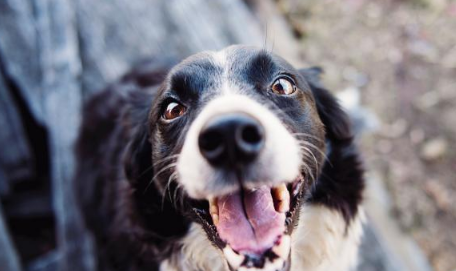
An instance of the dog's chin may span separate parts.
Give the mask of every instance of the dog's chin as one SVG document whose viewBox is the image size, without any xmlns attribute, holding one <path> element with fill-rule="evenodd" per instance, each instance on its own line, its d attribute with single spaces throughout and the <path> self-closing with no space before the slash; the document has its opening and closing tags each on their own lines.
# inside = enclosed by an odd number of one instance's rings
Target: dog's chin
<svg viewBox="0 0 456 271">
<path fill-rule="evenodd" d="M 303 198 L 306 187 L 304 179 L 301 175 L 291 181 L 272 186 L 260 185 L 253 189 L 242 188 L 232 193 L 212 196 L 206 200 L 193 200 L 193 207 L 210 240 L 221 250 L 231 270 L 261 270 L 265 271 L 274 270 L 288 270 L 290 266 L 291 234 L 298 214 L 298 210 Z"/>
</svg>

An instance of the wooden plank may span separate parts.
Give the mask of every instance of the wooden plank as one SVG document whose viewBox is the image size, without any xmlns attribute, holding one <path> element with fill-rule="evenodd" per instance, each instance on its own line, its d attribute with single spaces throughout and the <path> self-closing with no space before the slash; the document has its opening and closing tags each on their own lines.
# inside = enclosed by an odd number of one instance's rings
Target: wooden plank
<svg viewBox="0 0 456 271">
<path fill-rule="evenodd" d="M 10 186 L 14 183 L 24 179 L 29 178 L 34 174 L 32 164 L 33 166 L 33 159 L 26 135 L 22 125 L 19 110 L 17 109 L 13 99 L 10 94 L 10 90 L 5 81 L 2 73 L 0 73 L 0 127 L 4 127 L 0 131 L 0 165 L 3 169 L 2 173 L 4 178 L 0 178 L 0 196 L 6 196 L 10 190 Z"/>
<path fill-rule="evenodd" d="M 36 24 L 35 17 L 33 10 L 33 1 L 21 0 L 1 0 L 0 5 L 0 58 L 4 69 L 4 73 L 16 83 L 30 110 L 37 121 L 42 124 L 44 123 L 43 108 L 41 105 L 41 72 L 43 67 L 40 66 L 40 51 L 43 49 L 35 42 L 38 35 L 35 28 Z"/>
<path fill-rule="evenodd" d="M 43 67 L 42 72 L 41 90 L 43 94 L 42 101 L 45 111 L 45 115 L 50 137 L 51 149 L 51 170 L 53 189 L 53 203 L 57 224 L 57 236 L 58 246 L 62 256 L 59 268 L 61 270 L 94 270 L 94 262 L 90 248 L 90 240 L 83 227 L 73 194 L 72 183 L 74 168 L 73 144 L 77 136 L 80 122 L 82 98 L 78 78 L 81 71 L 76 28 L 74 21 L 75 17 L 72 2 L 68 0 L 48 0 L 35 2 L 35 13 L 40 17 L 37 18 L 38 42 L 41 46 L 40 55 L 40 66 Z"/>
<path fill-rule="evenodd" d="M 83 229 L 77 212 L 71 187 L 74 164 L 72 152 L 72 145 L 76 137 L 80 120 L 81 96 L 78 79 L 80 72 L 80 65 L 73 5 L 72 1 L 62 0 L 28 1 L 23 0 L 5 0 L 0 2 L 0 54 L 5 75 L 16 83 L 18 90 L 24 98 L 35 119 L 48 127 L 51 145 L 53 196 L 53 203 L 57 224 L 57 230 L 58 248 L 63 255 L 59 264 L 60 270 L 93 270 L 93 259 L 90 249 L 90 244 Z M 20 125 L 20 120 L 14 120 L 15 125 Z M 10 129 L 4 129 L 10 133 L 15 131 Z M 19 133 L 25 135 L 24 130 Z"/>
</svg>

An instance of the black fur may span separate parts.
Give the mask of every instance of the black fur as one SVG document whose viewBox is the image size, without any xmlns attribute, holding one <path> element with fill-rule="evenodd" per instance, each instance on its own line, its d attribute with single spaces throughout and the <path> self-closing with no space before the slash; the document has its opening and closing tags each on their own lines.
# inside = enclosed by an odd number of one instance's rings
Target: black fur
<svg viewBox="0 0 456 271">
<path fill-rule="evenodd" d="M 189 224 L 179 211 L 175 209 L 170 202 L 162 199 L 162 195 L 153 187 L 148 187 L 153 175 L 151 156 L 152 147 L 149 138 L 148 116 L 154 98 L 157 92 L 156 77 L 161 75 L 163 70 L 158 71 L 154 69 L 148 71 L 149 78 L 145 80 L 144 68 L 141 69 L 143 73 L 137 74 L 138 68 L 124 77 L 121 81 L 111 86 L 91 99 L 85 107 L 81 134 L 76 147 L 78 166 L 75 181 L 75 187 L 87 227 L 95 234 L 99 266 L 97 270 L 158 270 L 158 263 L 169 254 L 175 240 L 185 235 Z"/>
</svg>

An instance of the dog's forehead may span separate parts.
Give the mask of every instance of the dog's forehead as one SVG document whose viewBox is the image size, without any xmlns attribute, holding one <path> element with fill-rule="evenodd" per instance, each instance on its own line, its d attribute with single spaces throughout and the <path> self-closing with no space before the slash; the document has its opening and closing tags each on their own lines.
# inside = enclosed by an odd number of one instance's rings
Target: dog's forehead
<svg viewBox="0 0 456 271">
<path fill-rule="evenodd" d="M 255 47 L 243 46 L 238 45 L 236 46 L 231 46 L 219 51 L 209 52 L 208 54 L 211 60 L 215 65 L 226 68 L 228 70 L 234 71 L 236 68 L 240 68 L 248 64 L 255 64 L 251 61 L 256 58 L 263 58 L 264 61 L 271 62 L 273 57 L 273 55 L 266 51 Z"/>
<path fill-rule="evenodd" d="M 223 76 L 225 77 L 234 77 L 260 71 L 267 73 L 277 69 L 289 71 L 294 71 L 294 69 L 291 65 L 281 58 L 263 49 L 251 46 L 234 45 L 218 51 L 207 51 L 196 54 L 189 57 L 180 63 L 174 70 L 173 74 L 180 74 L 184 73 L 189 76 L 194 75 L 199 76 L 203 74 L 208 76 L 217 77 Z"/>
</svg>

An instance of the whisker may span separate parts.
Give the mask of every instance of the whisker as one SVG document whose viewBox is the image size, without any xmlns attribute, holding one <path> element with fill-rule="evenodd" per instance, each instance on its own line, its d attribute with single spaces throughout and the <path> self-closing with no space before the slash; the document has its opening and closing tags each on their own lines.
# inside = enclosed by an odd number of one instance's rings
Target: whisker
<svg viewBox="0 0 456 271">
<path fill-rule="evenodd" d="M 171 190 L 170 191 L 170 186 L 173 180 L 177 179 L 177 172 L 175 171 L 169 175 L 171 176 L 169 177 L 166 185 L 165 186 L 162 197 L 162 208 L 163 210 L 165 200 L 166 198 L 166 193 L 168 190 L 168 196 L 170 200 L 171 201 L 172 201 Z"/>
<path fill-rule="evenodd" d="M 329 158 L 326 153 L 319 149 L 318 147 L 311 143 L 306 141 L 300 140 L 299 139 L 298 143 L 301 147 L 302 145 L 300 144 L 306 145 L 304 146 L 308 147 L 306 146 L 311 147 L 316 151 L 320 153 L 323 157 L 325 161 L 327 161 L 330 166 L 333 167 L 333 166 Z"/>
<path fill-rule="evenodd" d="M 312 182 L 316 182 L 315 176 L 313 174 L 311 170 L 308 165 L 307 165 L 304 163 L 301 164 L 301 165 L 303 168 L 306 175 L 309 175 L 312 181 Z"/>
<path fill-rule="evenodd" d="M 154 167 L 159 165 L 160 164 L 161 164 L 169 160 L 171 160 L 175 158 L 177 158 L 181 155 L 179 154 L 174 154 L 176 155 L 172 155 L 162 158 L 164 159 L 159 160 L 154 163 L 153 164 Z"/>
<path fill-rule="evenodd" d="M 169 160 L 180 157 L 179 156 L 179 154 L 175 154 L 177 155 L 173 155 L 169 156 L 157 161 L 150 166 L 148 167 L 142 172 L 140 174 L 138 177 L 138 178 L 142 177 L 151 170 L 155 167 Z"/>
<path fill-rule="evenodd" d="M 160 174 L 169 169 L 176 166 L 177 164 L 177 162 L 173 163 L 172 163 L 164 167 L 160 170 L 154 175 L 145 189 L 144 193 L 147 192 L 148 189 L 153 182 Z"/>
<path fill-rule="evenodd" d="M 178 183 L 174 192 L 173 200 L 172 201 L 175 207 L 178 208 L 180 207 L 177 204 L 177 200 L 176 200 L 178 193 L 182 188 L 182 184 Z M 181 207 L 183 204 L 183 197 L 179 198 L 181 199 L 180 201 Z"/>
<path fill-rule="evenodd" d="M 316 169 L 317 167 L 317 172 L 319 172 L 319 164 L 315 156 L 307 147 L 303 146 L 302 145 L 300 149 L 304 152 L 302 153 L 308 157 L 313 158 L 313 159 L 315 163 Z"/>
</svg>

